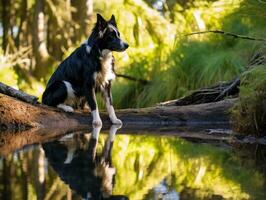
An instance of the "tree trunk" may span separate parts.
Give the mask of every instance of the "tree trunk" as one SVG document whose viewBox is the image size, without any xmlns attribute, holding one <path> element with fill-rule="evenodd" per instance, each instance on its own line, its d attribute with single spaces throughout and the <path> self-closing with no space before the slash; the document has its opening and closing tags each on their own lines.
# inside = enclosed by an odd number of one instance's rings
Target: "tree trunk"
<svg viewBox="0 0 266 200">
<path fill-rule="evenodd" d="M 27 0 L 22 0 L 20 4 L 20 20 L 18 28 L 18 32 L 16 37 L 15 40 L 15 44 L 17 48 L 18 49 L 19 49 L 22 30 L 23 29 L 23 25 L 27 17 L 27 10 L 28 4 Z"/>
<path fill-rule="evenodd" d="M 39 80 L 49 73 L 49 70 L 47 70 L 50 66 L 52 63 L 53 59 L 49 56 L 46 44 L 46 33 L 47 35 L 46 28 L 46 24 L 44 12 L 44 5 L 45 1 L 43 0 L 39 0 L 35 2 L 34 9 L 33 24 L 32 28 L 33 34 L 32 39 L 33 49 L 33 53 L 35 60 L 35 68 L 33 72 L 34 76 Z"/>
<path fill-rule="evenodd" d="M 74 25 L 74 23 L 71 16 L 71 5 L 70 0 L 64 1 L 66 0 L 52 0 L 47 2 L 48 25 L 47 27 L 48 31 L 47 32 L 48 50 L 53 57 L 58 61 L 62 60 L 62 58 L 64 54 L 64 50 L 66 50 L 71 46 L 73 45 L 71 39 L 71 38 L 73 34 L 77 34 L 74 30 L 73 23 Z"/>
<path fill-rule="evenodd" d="M 10 27 L 10 6 L 11 1 L 3 0 L 1 1 L 2 5 L 2 24 L 3 32 L 2 43 L 2 47 L 5 53 L 8 44 L 8 40 Z"/>
<path fill-rule="evenodd" d="M 78 1 L 74 0 L 71 0 L 71 4 L 75 9 L 76 10 L 72 11 L 72 18 L 76 23 L 78 26 L 77 30 L 76 28 L 76 32 L 73 36 L 73 42 L 78 41 L 82 39 L 83 36 L 88 37 L 89 33 L 89 25 L 91 24 L 93 12 L 93 0 L 82 0 Z"/>
</svg>

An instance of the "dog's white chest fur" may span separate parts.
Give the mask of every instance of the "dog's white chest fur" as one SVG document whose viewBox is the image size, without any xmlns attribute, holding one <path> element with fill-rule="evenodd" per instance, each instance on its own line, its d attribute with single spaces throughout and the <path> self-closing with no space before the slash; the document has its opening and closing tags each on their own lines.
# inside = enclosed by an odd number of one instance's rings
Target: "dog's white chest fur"
<svg viewBox="0 0 266 200">
<path fill-rule="evenodd" d="M 104 86 L 106 84 L 111 80 L 115 79 L 115 75 L 113 71 L 112 66 L 113 59 L 112 52 L 108 50 L 103 50 L 102 52 L 102 56 L 100 57 L 101 67 L 101 71 L 97 72 L 94 73 L 94 78 L 96 82 L 96 85 L 100 86 Z"/>
</svg>

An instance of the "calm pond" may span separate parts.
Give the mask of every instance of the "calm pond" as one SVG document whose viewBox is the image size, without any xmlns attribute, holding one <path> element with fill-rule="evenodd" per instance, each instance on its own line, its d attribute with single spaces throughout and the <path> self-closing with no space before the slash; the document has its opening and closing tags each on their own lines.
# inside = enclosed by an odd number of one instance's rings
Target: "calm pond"
<svg viewBox="0 0 266 200">
<path fill-rule="evenodd" d="M 203 144 L 197 139 L 192 139 L 187 140 L 165 134 L 161 136 L 155 132 L 144 131 L 124 132 L 120 129 L 115 136 L 116 127 L 111 127 L 110 131 L 102 131 L 98 128 L 93 129 L 92 133 L 84 131 L 55 138 L 45 142 L 26 146 L 22 149 L 16 150 L 11 153 L 6 153 L 7 145 L 12 146 L 12 142 L 6 145 L 3 141 L 5 136 L 1 136 L 1 140 L 0 179 L 0 199 L 29 200 L 39 199 L 45 200 L 108 199 L 154 200 L 205 199 L 266 199 L 265 177 L 266 173 L 266 147 L 261 145 L 230 144 L 223 142 L 213 142 Z"/>
</svg>

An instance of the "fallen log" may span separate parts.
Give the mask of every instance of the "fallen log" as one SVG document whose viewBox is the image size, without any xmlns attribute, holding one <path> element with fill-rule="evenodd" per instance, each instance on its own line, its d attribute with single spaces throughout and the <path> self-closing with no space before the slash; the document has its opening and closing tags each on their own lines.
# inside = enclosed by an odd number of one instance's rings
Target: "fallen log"
<svg viewBox="0 0 266 200">
<path fill-rule="evenodd" d="M 117 110 L 117 116 L 122 120 L 124 124 L 130 124 L 134 126 L 138 126 L 143 125 L 147 126 L 158 125 L 198 126 L 221 124 L 230 124 L 230 119 L 228 110 L 233 106 L 237 99 L 227 99 L 219 102 L 186 106 L 161 106 L 137 109 L 129 109 Z M 31 128 L 66 128 L 71 129 L 86 128 L 90 128 L 92 119 L 89 113 L 76 112 L 72 113 L 67 113 L 57 109 L 39 104 L 33 105 L 3 94 L 0 94 L 0 111 L 1 115 L 0 120 L 0 130 L 25 130 Z M 110 124 L 107 113 L 103 112 L 102 111 L 101 116 L 104 124 Z"/>
<path fill-rule="evenodd" d="M 230 81 L 226 82 L 222 82 L 216 85 L 206 88 L 204 88 L 194 91 L 189 95 L 182 98 L 159 103 L 159 105 L 166 106 L 182 106 L 196 104 L 200 104 L 214 102 L 220 101 L 228 97 L 235 98 L 238 96 L 240 83 L 240 79 L 241 78 L 237 77 L 236 78 Z"/>
<path fill-rule="evenodd" d="M 29 103 L 32 104 L 36 104 L 38 99 L 37 97 L 24 93 L 23 91 L 17 90 L 11 87 L 0 82 L 0 93 L 8 95 L 16 98 Z"/>
</svg>

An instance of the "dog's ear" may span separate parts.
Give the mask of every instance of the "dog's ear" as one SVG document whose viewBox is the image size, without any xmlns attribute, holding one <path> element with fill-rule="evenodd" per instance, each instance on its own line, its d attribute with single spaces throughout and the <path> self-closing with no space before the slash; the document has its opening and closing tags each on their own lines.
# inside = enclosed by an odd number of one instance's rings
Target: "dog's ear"
<svg viewBox="0 0 266 200">
<path fill-rule="evenodd" d="M 115 17 L 116 16 L 112 15 L 109 21 L 109 23 L 116 27 L 117 27 L 116 20 L 115 21 Z"/>
<path fill-rule="evenodd" d="M 105 19 L 98 13 L 97 14 L 97 22 L 96 23 L 99 31 L 103 31 L 104 29 L 107 25 L 107 23 Z"/>
</svg>

